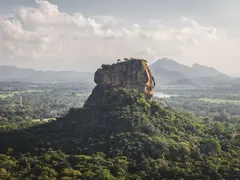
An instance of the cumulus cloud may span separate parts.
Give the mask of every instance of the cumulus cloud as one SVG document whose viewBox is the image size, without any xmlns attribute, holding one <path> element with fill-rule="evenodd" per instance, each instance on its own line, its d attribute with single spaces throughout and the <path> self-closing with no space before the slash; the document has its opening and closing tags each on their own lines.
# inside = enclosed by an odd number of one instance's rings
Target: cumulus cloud
<svg viewBox="0 0 240 180">
<path fill-rule="evenodd" d="M 210 51 L 217 53 L 218 49 L 222 48 L 226 45 L 218 45 L 225 42 L 236 45 L 231 41 L 225 32 L 213 27 L 201 25 L 195 21 L 185 17 L 180 18 L 181 27 L 176 28 L 168 27 L 155 21 L 149 20 L 149 24 L 142 25 L 140 22 L 134 22 L 130 25 L 124 22 L 124 20 L 109 16 L 105 16 L 89 17 L 80 13 L 69 14 L 64 12 L 60 12 L 57 6 L 46 1 L 37 1 L 38 8 L 20 8 L 14 16 L 0 21 L 0 62 L 12 61 L 21 64 L 34 64 L 40 67 L 48 67 L 58 69 L 72 69 L 81 71 L 86 70 L 88 71 L 93 70 L 103 63 L 110 63 L 115 61 L 115 59 L 126 57 L 142 57 L 148 59 L 150 63 L 157 58 L 166 57 L 175 58 L 186 63 L 192 63 L 200 58 L 205 58 L 206 64 L 209 62 L 209 58 L 215 57 L 207 54 L 212 54 Z"/>
</svg>

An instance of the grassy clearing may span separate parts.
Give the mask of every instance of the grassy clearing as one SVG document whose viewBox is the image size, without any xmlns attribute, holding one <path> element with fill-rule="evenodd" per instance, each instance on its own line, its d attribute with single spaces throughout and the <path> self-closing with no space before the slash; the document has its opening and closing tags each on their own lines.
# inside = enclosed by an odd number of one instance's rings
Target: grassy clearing
<svg viewBox="0 0 240 180">
<path fill-rule="evenodd" d="M 47 122 L 51 120 L 56 120 L 54 118 L 50 118 L 49 120 L 49 118 L 45 118 L 45 119 L 40 120 L 42 119 L 33 119 L 30 121 L 35 122 Z"/>
<path fill-rule="evenodd" d="M 7 93 L 3 94 L 0 94 L 0 99 L 9 98 L 7 97 L 12 97 L 16 94 L 14 93 Z"/>
<path fill-rule="evenodd" d="M 240 104 L 240 100 L 230 100 L 216 99 L 205 98 L 202 98 L 198 99 L 198 100 L 206 102 L 218 104 L 223 103 L 236 104 Z"/>
<path fill-rule="evenodd" d="M 25 93 L 38 92 L 44 92 L 44 90 L 24 90 L 22 91 L 17 91 L 20 93 Z"/>
<path fill-rule="evenodd" d="M 0 99 L 8 98 L 9 97 L 13 97 L 17 94 L 27 93 L 40 92 L 45 92 L 42 90 L 25 90 L 23 91 L 16 91 L 9 93 L 0 93 Z"/>
<path fill-rule="evenodd" d="M 83 96 L 85 94 L 77 93 L 76 92 L 76 96 Z"/>
</svg>

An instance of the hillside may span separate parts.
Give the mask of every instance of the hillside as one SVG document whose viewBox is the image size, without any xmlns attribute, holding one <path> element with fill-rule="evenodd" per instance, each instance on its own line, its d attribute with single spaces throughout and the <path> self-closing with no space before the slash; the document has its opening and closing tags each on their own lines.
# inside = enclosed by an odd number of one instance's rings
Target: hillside
<svg viewBox="0 0 240 180">
<path fill-rule="evenodd" d="M 131 81 L 135 88 L 125 83 L 130 79 L 124 79 L 120 82 L 127 88 L 119 87 L 119 83 L 113 84 L 109 83 L 108 78 L 115 77 L 117 70 L 111 74 L 103 69 L 95 75 L 97 85 L 83 108 L 79 109 L 70 109 L 66 115 L 52 122 L 25 129 L 0 133 L 0 141 L 1 145 L 0 152 L 5 154 L 0 155 L 0 179 L 9 179 L 9 177 L 20 179 L 103 179 L 111 180 L 116 179 L 172 179 L 237 179 L 240 175 L 240 157 L 240 139 L 234 139 L 229 134 L 231 130 L 230 126 L 215 128 L 216 124 L 210 121 L 203 120 L 193 116 L 175 111 L 170 108 L 164 108 L 148 98 L 149 91 L 137 92 L 149 83 L 141 84 L 152 79 L 146 65 L 140 61 L 131 61 L 118 65 L 123 68 L 132 67 L 125 71 L 126 77 L 132 77 L 134 71 L 139 73 Z M 106 69 L 118 69 L 114 64 Z M 136 86 L 138 81 L 140 86 Z"/>
<path fill-rule="evenodd" d="M 194 83 L 202 86 L 207 85 L 213 85 L 220 82 L 223 82 L 232 80 L 233 79 L 229 76 L 224 74 L 211 67 L 200 65 L 196 63 L 191 67 L 181 64 L 173 60 L 165 58 L 164 58 L 154 62 L 154 63 L 150 65 L 150 68 L 152 72 L 155 77 L 156 81 L 157 82 L 161 84 L 168 84 L 183 79 L 188 79 L 192 81 Z M 208 79 L 209 78 L 213 81 L 207 81 Z"/>
<path fill-rule="evenodd" d="M 171 82 L 177 81 L 181 79 L 186 79 L 187 77 L 187 76 L 177 71 L 173 71 L 167 70 L 163 68 L 159 68 L 158 70 L 154 70 L 154 68 L 150 67 L 151 70 L 154 77 L 155 77 L 155 81 L 157 82 L 157 88 L 161 88 L 162 83 L 163 84 L 167 84 Z"/>
<path fill-rule="evenodd" d="M 173 60 L 167 58 L 163 58 L 163 59 L 158 60 L 154 62 L 154 63 L 150 65 L 150 67 L 152 71 L 156 71 L 160 68 L 170 71 L 176 71 L 183 74 L 187 76 L 189 76 L 189 75 L 191 71 L 191 67 L 189 67 L 185 65 L 183 65 Z"/>
<path fill-rule="evenodd" d="M 169 84 L 168 82 L 168 85 L 173 86 L 179 86 L 192 87 L 196 87 L 198 86 L 191 81 L 192 80 L 186 79 L 178 79 L 180 80 L 170 82 Z"/>
<path fill-rule="evenodd" d="M 224 76 L 228 76 L 216 70 L 215 68 L 201 65 L 196 63 L 195 62 L 192 66 L 191 71 L 189 75 L 189 76 L 198 77 L 213 77 Z"/>
<path fill-rule="evenodd" d="M 100 169 L 104 167 L 110 174 L 118 179 L 122 176 L 128 179 L 133 176 L 144 179 L 163 177 L 169 179 L 181 178 L 200 179 L 209 177 L 216 179 L 223 177 L 227 179 L 231 179 L 239 177 L 238 171 L 233 169 L 239 168 L 240 163 L 238 157 L 240 141 L 236 139 L 229 139 L 229 135 L 222 133 L 212 132 L 211 127 L 195 117 L 162 108 L 154 102 L 147 101 L 142 93 L 140 94 L 133 90 L 115 89 L 110 88 L 104 95 L 102 102 L 97 104 L 92 100 L 90 105 L 82 109 L 72 109 L 63 117 L 55 121 L 28 129 L 13 132 L 1 133 L 0 139 L 1 145 L 1 152 L 6 152 L 10 146 L 13 150 L 13 154 L 17 155 L 22 152 L 30 152 L 38 156 L 43 163 L 54 171 L 59 172 L 58 163 L 65 161 L 73 165 L 67 165 L 68 169 L 77 170 L 82 173 L 81 177 L 87 176 L 87 170 L 93 172 L 92 176 L 96 176 Z M 32 169 L 24 174 L 26 176 L 29 174 L 36 175 L 37 167 L 30 163 L 35 161 L 28 155 L 27 157 Z M 70 157 L 58 153 L 59 149 L 67 154 L 76 154 Z M 54 158 L 58 166 L 55 166 L 47 163 L 54 163 Z M 104 153 L 104 155 L 97 155 L 98 151 Z M 120 163 L 120 159 L 124 159 L 124 165 Z M 75 167 L 74 162 L 78 162 L 78 168 Z M 121 171 L 117 167 L 119 166 L 125 169 Z M 224 167 L 227 160 L 228 168 Z M 90 165 L 96 163 L 98 167 Z M 121 164 L 115 164 L 116 160 Z M 48 157 L 53 159 L 45 160 Z M 107 165 L 112 162 L 112 166 Z M 50 147 L 51 151 L 47 151 Z M 22 161 L 20 157 L 19 163 Z"/>
<path fill-rule="evenodd" d="M 83 72 L 63 71 L 38 71 L 31 69 L 22 68 L 18 68 L 13 66 L 0 66 L 0 81 L 5 81 L 9 82 L 13 81 L 30 82 L 76 82 L 87 83 L 92 82 L 93 77 L 93 73 Z"/>
</svg>

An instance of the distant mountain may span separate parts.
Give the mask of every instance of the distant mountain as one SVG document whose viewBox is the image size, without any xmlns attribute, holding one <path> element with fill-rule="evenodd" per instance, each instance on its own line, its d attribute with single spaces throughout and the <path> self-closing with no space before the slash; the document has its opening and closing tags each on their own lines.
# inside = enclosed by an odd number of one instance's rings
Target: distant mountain
<svg viewBox="0 0 240 180">
<path fill-rule="evenodd" d="M 161 67 L 161 69 L 165 69 L 169 71 L 176 71 L 185 75 L 186 76 L 188 76 L 189 75 L 191 71 L 191 67 L 189 67 L 185 65 L 183 65 L 173 60 L 165 58 L 158 60 L 152 64 L 150 66 L 152 71 L 158 71 Z"/>
<path fill-rule="evenodd" d="M 196 63 L 194 63 L 191 69 L 191 71 L 189 75 L 193 76 L 194 77 L 220 77 L 225 78 L 228 76 L 216 70 L 215 68 L 206 66 L 200 65 Z"/>
<path fill-rule="evenodd" d="M 37 71 L 32 69 L 20 68 L 13 66 L 0 66 L 0 81 L 15 81 L 34 82 L 76 82 L 87 83 L 92 82 L 93 77 L 93 73 L 85 72 L 64 71 Z"/>
<path fill-rule="evenodd" d="M 184 79 L 188 77 L 187 76 L 183 74 L 182 73 L 177 71 L 173 71 L 167 70 L 163 68 L 158 68 L 160 69 L 156 70 L 151 69 L 153 76 L 154 77 L 156 82 L 156 86 L 163 84 L 168 84 L 169 82 L 176 81 L 180 79 Z"/>
<path fill-rule="evenodd" d="M 206 66 L 200 65 L 196 63 L 191 67 L 181 64 L 173 60 L 165 58 L 158 60 L 149 66 L 157 83 L 158 84 L 162 85 L 163 84 L 169 84 L 169 83 L 184 79 L 189 79 L 190 81 L 199 85 L 209 85 L 216 83 L 220 81 L 227 81 L 232 80 L 232 77 L 218 71 L 214 68 Z M 210 77 L 211 81 L 208 81 Z"/>
</svg>

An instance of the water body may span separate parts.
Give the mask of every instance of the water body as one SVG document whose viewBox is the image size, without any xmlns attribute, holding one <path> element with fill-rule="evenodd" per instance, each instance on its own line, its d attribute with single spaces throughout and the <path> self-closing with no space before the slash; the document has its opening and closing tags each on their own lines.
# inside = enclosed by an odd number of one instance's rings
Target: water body
<svg viewBox="0 0 240 180">
<path fill-rule="evenodd" d="M 175 94 L 168 94 L 160 92 L 154 92 L 154 96 L 160 98 L 169 98 L 173 96 L 178 96 Z"/>
</svg>

